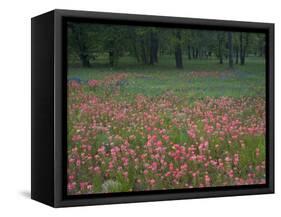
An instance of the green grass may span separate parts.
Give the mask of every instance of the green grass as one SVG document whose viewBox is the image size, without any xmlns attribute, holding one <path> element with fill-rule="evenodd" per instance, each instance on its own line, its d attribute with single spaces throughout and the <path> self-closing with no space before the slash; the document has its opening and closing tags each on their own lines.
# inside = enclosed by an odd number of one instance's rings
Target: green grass
<svg viewBox="0 0 281 217">
<path fill-rule="evenodd" d="M 265 62 L 263 58 L 253 57 L 247 57 L 245 65 L 234 64 L 234 70 L 229 70 L 227 61 L 223 64 L 219 64 L 217 59 L 201 60 L 188 60 L 185 56 L 184 61 L 184 69 L 180 70 L 175 68 L 173 58 L 164 56 L 160 59 L 158 64 L 154 65 L 144 65 L 137 63 L 132 57 L 124 57 L 119 60 L 119 64 L 116 68 L 109 67 L 106 63 L 106 59 L 98 59 L 96 63 L 90 68 L 69 67 L 68 78 L 78 77 L 82 80 L 86 81 L 90 79 L 102 80 L 106 76 L 115 73 L 124 72 L 129 74 L 128 85 L 124 85 L 121 90 L 123 94 L 143 94 L 149 96 L 157 96 L 169 91 L 182 97 L 186 96 L 190 99 L 195 98 L 197 99 L 206 96 L 214 97 L 227 96 L 235 97 L 248 96 L 264 96 L 265 92 Z M 219 76 L 212 76 L 212 74 L 202 77 L 192 76 L 191 72 L 205 72 L 218 72 L 223 73 Z"/>
</svg>

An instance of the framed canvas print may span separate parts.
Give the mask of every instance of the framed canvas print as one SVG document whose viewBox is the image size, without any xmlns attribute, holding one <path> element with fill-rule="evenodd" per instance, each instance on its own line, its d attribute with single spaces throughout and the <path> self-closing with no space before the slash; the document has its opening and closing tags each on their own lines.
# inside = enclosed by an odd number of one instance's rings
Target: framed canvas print
<svg viewBox="0 0 281 217">
<path fill-rule="evenodd" d="M 196 198 L 274 193 L 274 24 L 137 15 L 60 10 L 55 10 L 32 19 L 32 199 L 57 207 Z"/>
</svg>

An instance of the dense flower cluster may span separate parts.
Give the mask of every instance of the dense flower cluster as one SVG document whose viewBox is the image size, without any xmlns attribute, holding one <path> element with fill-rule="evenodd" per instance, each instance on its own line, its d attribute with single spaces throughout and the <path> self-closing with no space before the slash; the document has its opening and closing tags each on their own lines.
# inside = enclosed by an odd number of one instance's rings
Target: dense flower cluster
<svg viewBox="0 0 281 217">
<path fill-rule="evenodd" d="M 99 87 L 99 85 L 115 85 L 126 78 L 126 73 L 113 77 L 109 77 L 100 82 L 93 80 L 83 84 L 73 81 L 69 82 L 68 97 L 68 194 L 82 194 L 106 192 L 137 191 L 156 189 L 193 188 L 215 186 L 224 186 L 258 184 L 265 184 L 265 102 L 263 98 L 257 97 L 247 97 L 235 98 L 227 97 L 213 98 L 207 97 L 191 102 L 171 94 L 154 97 L 139 95 L 134 96 L 132 100 L 121 100 L 112 95 L 103 96 L 96 94 L 96 90 L 87 87 Z"/>
<path fill-rule="evenodd" d="M 98 80 L 89 80 L 88 83 L 89 87 L 90 87 L 94 88 L 98 86 L 99 84 Z"/>
</svg>

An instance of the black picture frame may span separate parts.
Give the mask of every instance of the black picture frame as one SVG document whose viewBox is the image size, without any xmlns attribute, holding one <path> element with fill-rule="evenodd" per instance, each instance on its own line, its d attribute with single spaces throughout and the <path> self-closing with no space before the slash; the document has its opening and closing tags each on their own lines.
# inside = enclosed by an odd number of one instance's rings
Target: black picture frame
<svg viewBox="0 0 281 217">
<path fill-rule="evenodd" d="M 54 10 L 42 15 L 32 18 L 31 40 L 32 62 L 31 66 L 32 92 L 32 119 L 31 170 L 32 174 L 31 181 L 31 198 L 54 207 L 62 207 L 86 205 L 138 202 L 196 198 L 231 196 L 274 193 L 274 23 L 262 23 L 218 20 L 196 19 L 171 17 L 92 12 L 64 10 Z M 66 83 L 66 71 L 67 67 L 66 54 L 66 21 L 88 22 L 97 21 L 103 23 L 171 27 L 177 27 L 201 29 L 241 31 L 250 32 L 262 32 L 266 34 L 266 131 L 266 184 L 260 185 L 218 187 L 212 187 L 197 189 L 174 190 L 99 194 L 67 196 L 66 191 L 66 97 L 67 90 Z"/>
</svg>

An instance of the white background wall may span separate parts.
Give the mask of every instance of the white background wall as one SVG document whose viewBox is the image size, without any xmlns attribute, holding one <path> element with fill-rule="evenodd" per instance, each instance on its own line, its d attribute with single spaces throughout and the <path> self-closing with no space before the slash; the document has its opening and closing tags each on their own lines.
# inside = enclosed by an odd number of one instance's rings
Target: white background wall
<svg viewBox="0 0 281 217">
<path fill-rule="evenodd" d="M 280 53 L 281 25 L 279 0 L 258 0 L 252 1 L 248 0 L 235 0 L 231 1 L 223 0 L 174 0 L 170 1 L 160 0 L 156 1 L 150 0 L 49 0 L 42 1 L 36 0 L 1 0 L 0 5 L 0 124 L 0 216 L 65 216 L 124 216 L 190 216 L 194 215 L 199 216 L 277 216 L 281 214 L 280 177 L 280 161 L 281 121 L 281 99 L 279 95 L 281 90 Z M 98 11 L 131 13 L 217 19 L 253 21 L 264 22 L 272 22 L 276 23 L 276 101 L 276 195 L 247 196 L 207 199 L 130 204 L 100 206 L 60 209 L 53 209 L 29 199 L 30 193 L 30 18 L 55 8 Z"/>
</svg>

